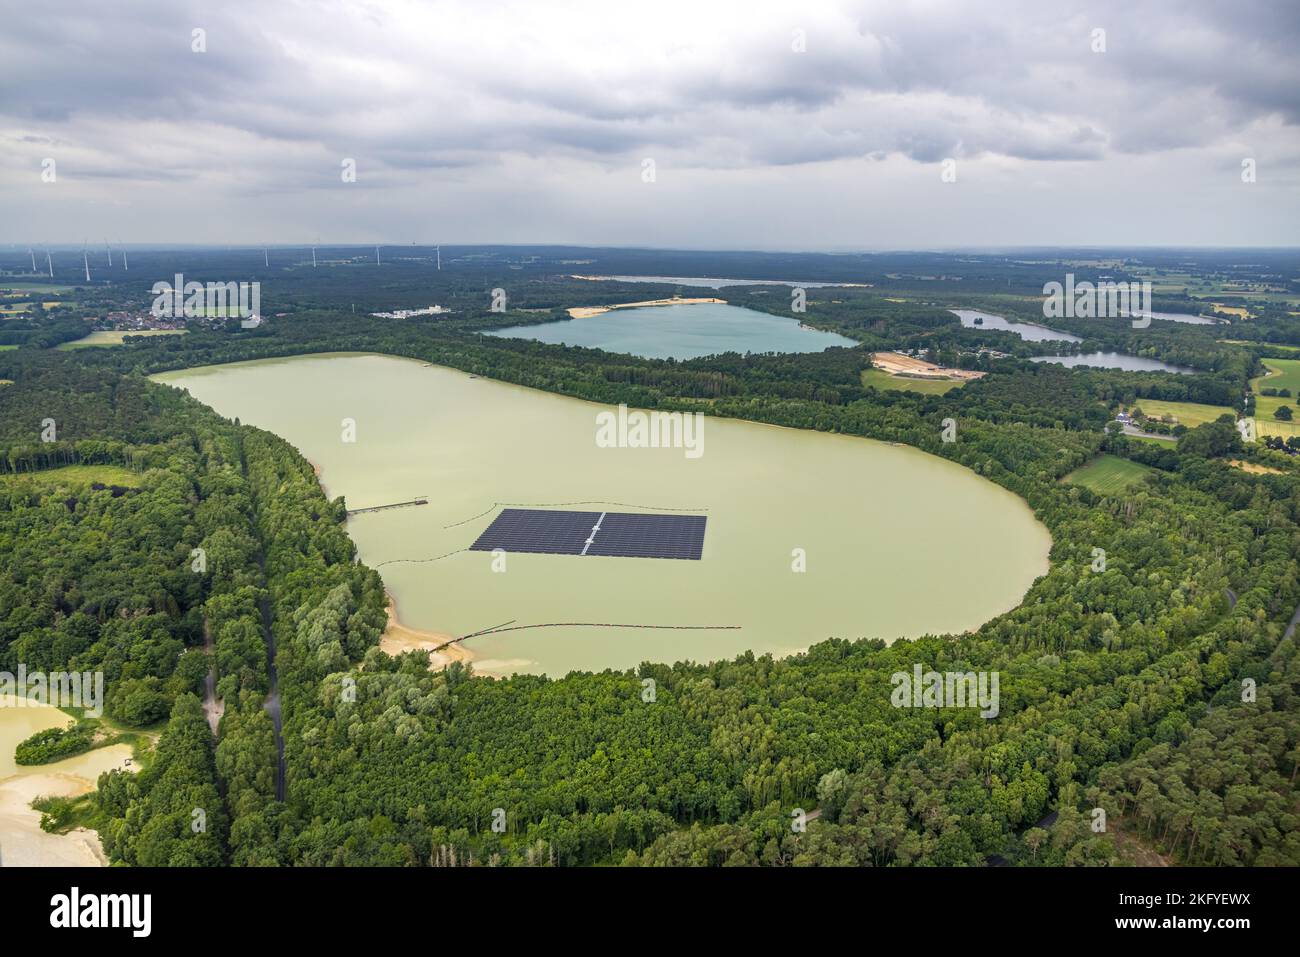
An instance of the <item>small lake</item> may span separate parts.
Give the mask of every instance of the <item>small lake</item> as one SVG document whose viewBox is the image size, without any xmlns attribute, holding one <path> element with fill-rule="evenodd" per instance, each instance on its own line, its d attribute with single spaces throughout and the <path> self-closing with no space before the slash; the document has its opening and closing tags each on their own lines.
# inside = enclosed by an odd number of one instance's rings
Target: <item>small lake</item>
<svg viewBox="0 0 1300 957">
<path fill-rule="evenodd" d="M 1151 312 L 1152 318 L 1159 320 L 1169 321 L 1187 324 L 1204 325 L 1216 325 L 1221 324 L 1219 320 L 1212 318 L 1196 315 L 1177 313 Z"/>
<path fill-rule="evenodd" d="M 345 495 L 351 509 L 428 496 L 428 505 L 355 515 L 347 523 L 362 560 L 380 571 L 405 626 L 461 637 L 509 621 L 536 628 L 475 637 L 464 643 L 478 671 L 494 674 L 630 668 L 644 661 L 719 661 L 749 650 L 786 655 L 828 638 L 901 637 L 964 632 L 1017 605 L 1034 579 L 1047 571 L 1051 538 L 1023 500 L 959 465 L 911 448 L 858 438 L 709 417 L 704 419 L 702 455 L 687 459 L 683 449 L 599 447 L 596 415 L 609 408 L 410 360 L 371 354 L 332 354 L 257 361 L 165 373 L 154 378 L 181 387 L 222 414 L 282 435 L 315 464 L 329 496 Z M 505 506 L 705 515 L 708 521 L 700 561 L 510 553 L 502 572 L 489 552 L 465 550 Z M 355 419 L 356 442 L 341 442 L 340 421 Z M 658 630 L 624 627 L 641 623 L 708 630 Z"/>
<path fill-rule="evenodd" d="M 1049 362 L 1070 367 L 1090 367 L 1131 371 L 1162 371 L 1179 374 L 1194 374 L 1199 370 L 1175 365 L 1158 360 L 1115 352 L 1096 352 L 1076 355 L 1058 356 L 1041 356 L 1031 357 L 1034 362 Z"/>
<path fill-rule="evenodd" d="M 989 329 L 1014 333 L 1027 341 L 1048 341 L 1079 342 L 1084 341 L 1078 337 L 1043 326 L 1024 322 L 1011 322 L 1003 317 L 975 310 L 955 309 L 949 311 L 958 316 L 963 326 L 969 328 Z"/>
<path fill-rule="evenodd" d="M 492 330 L 487 335 L 601 349 L 614 353 L 625 353 L 648 358 L 688 359 L 728 352 L 745 353 L 801 353 L 818 352 L 834 346 L 853 347 L 858 343 L 838 334 L 812 329 L 793 319 L 721 303 L 692 304 L 613 309 L 594 316 Z"/>
</svg>

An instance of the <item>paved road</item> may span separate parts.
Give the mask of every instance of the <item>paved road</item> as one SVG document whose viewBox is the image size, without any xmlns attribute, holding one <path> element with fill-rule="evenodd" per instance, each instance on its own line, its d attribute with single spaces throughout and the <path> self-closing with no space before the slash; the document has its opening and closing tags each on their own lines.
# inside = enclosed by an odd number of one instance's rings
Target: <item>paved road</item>
<svg viewBox="0 0 1300 957">
<path fill-rule="evenodd" d="M 1289 639 L 1293 636 L 1300 621 L 1300 606 L 1297 607 L 1284 634 L 1284 640 Z"/>
</svg>

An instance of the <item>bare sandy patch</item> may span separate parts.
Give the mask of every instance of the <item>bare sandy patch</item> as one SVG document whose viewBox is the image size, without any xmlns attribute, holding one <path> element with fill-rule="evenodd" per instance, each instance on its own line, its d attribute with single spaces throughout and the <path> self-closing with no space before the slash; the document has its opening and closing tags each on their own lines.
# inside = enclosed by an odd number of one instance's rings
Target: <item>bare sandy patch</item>
<svg viewBox="0 0 1300 957">
<path fill-rule="evenodd" d="M 873 365 L 890 374 L 918 378 L 944 379 L 958 381 L 967 381 L 983 378 L 984 372 L 943 367 L 917 358 L 894 352 L 875 352 L 872 357 Z"/>
<path fill-rule="evenodd" d="M 690 298 L 676 297 L 670 298 L 594 307 L 571 307 L 567 311 L 572 318 L 577 319 L 588 318 L 618 309 L 623 309 L 658 306 L 685 305 L 710 303 L 727 304 L 726 300 L 714 297 L 694 297 Z"/>
<path fill-rule="evenodd" d="M 1287 474 L 1282 470 L 1240 460 L 1233 459 L 1228 461 L 1229 465 L 1251 474 Z"/>
</svg>

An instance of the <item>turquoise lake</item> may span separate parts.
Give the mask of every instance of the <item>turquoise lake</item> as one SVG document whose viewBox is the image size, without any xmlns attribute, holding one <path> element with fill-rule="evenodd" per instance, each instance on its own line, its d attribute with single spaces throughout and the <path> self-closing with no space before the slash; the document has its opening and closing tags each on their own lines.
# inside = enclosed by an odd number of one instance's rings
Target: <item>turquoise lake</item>
<svg viewBox="0 0 1300 957">
<path fill-rule="evenodd" d="M 702 303 L 687 305 L 654 306 L 613 310 L 594 316 L 527 326 L 514 326 L 485 333 L 499 337 L 531 339 L 540 342 L 588 347 L 652 358 L 688 359 L 728 352 L 747 353 L 797 353 L 818 352 L 834 346 L 852 347 L 858 344 L 845 336 L 804 327 L 795 317 L 786 318 L 726 304 Z"/>
</svg>

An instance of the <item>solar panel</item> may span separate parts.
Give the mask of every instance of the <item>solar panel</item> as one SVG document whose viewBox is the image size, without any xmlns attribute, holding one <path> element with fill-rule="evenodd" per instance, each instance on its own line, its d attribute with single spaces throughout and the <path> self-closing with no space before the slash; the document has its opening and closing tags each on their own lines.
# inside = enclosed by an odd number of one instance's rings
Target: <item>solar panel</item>
<svg viewBox="0 0 1300 957">
<path fill-rule="evenodd" d="M 607 557 L 635 557 L 697 560 L 701 558 L 707 516 L 505 508 L 471 546 L 471 550 L 583 555 Z"/>
</svg>

